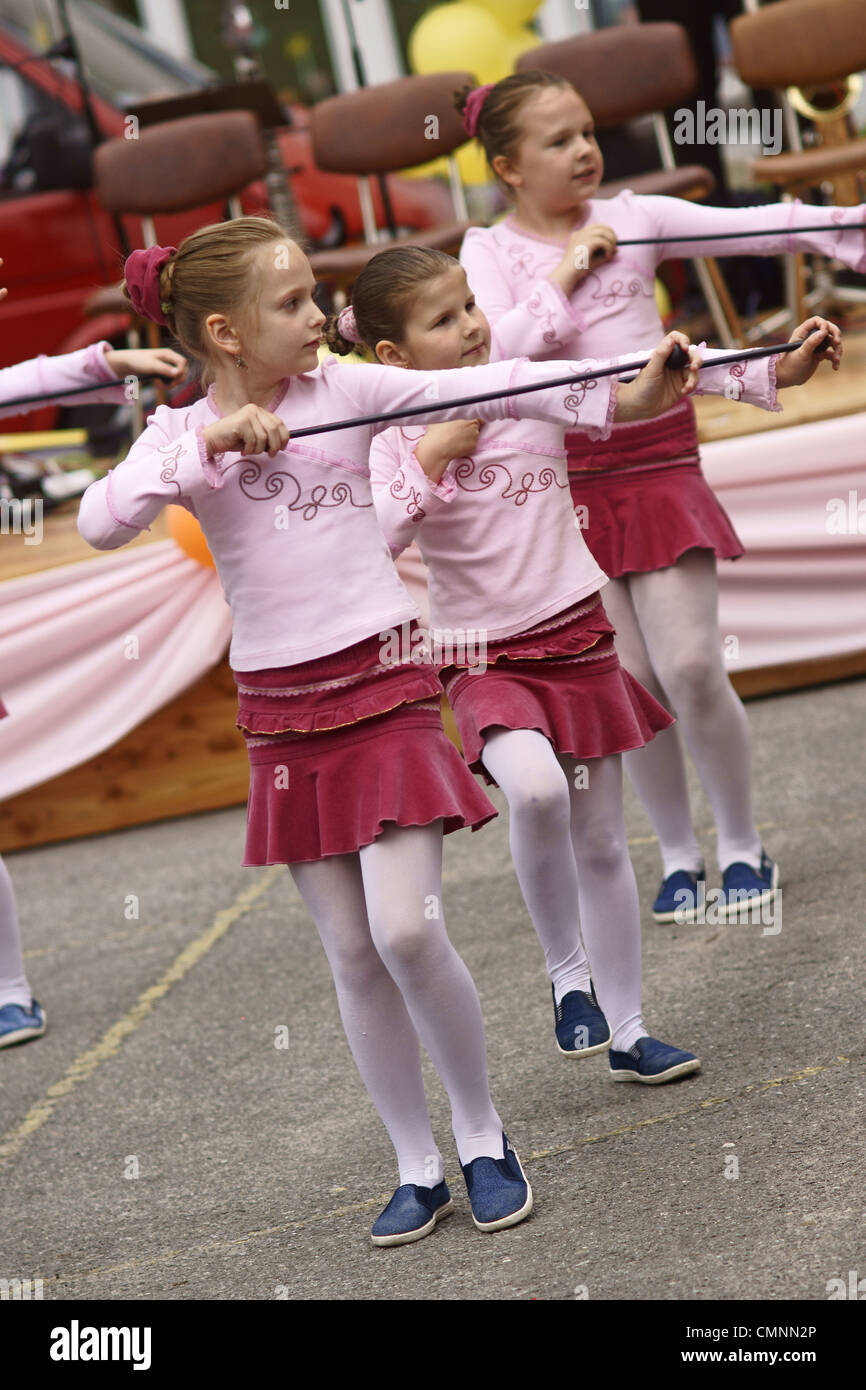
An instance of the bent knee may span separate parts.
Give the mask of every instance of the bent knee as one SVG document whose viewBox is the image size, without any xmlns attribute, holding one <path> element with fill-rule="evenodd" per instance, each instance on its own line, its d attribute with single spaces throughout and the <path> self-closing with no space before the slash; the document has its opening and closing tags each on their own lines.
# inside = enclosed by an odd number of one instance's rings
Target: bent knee
<svg viewBox="0 0 866 1390">
<path fill-rule="evenodd" d="M 570 796 L 567 778 L 561 768 L 555 763 L 548 768 L 534 769 L 520 779 L 514 786 L 504 788 L 511 815 L 539 825 L 554 824 L 558 819 L 567 822 L 570 814 Z"/>
<path fill-rule="evenodd" d="M 662 676 L 664 687 L 670 692 L 675 705 L 690 704 L 709 704 L 724 692 L 729 683 L 720 651 L 711 644 L 697 645 L 681 653 L 665 666 Z"/>
<path fill-rule="evenodd" d="M 334 976 L 347 985 L 357 989 L 372 989 L 377 977 L 383 970 L 383 962 L 368 930 L 336 941 L 330 940 L 326 946 L 326 954 Z"/>
<path fill-rule="evenodd" d="M 438 939 L 444 932 L 444 926 L 440 923 L 424 919 L 423 915 L 399 917 L 386 913 L 371 923 L 371 929 L 377 951 L 387 967 L 412 967 L 436 951 Z"/>
<path fill-rule="evenodd" d="M 575 828 L 574 839 L 575 858 L 578 865 L 598 871 L 614 872 L 628 862 L 628 851 L 625 833 L 591 822 Z"/>
</svg>

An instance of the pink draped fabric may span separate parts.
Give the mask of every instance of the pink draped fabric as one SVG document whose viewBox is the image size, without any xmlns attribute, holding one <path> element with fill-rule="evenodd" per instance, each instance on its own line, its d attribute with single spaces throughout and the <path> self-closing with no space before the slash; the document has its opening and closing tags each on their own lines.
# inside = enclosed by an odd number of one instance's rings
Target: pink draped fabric
<svg viewBox="0 0 866 1390">
<path fill-rule="evenodd" d="M 45 781 L 107 749 L 203 675 L 223 657 L 230 639 L 231 619 L 215 572 L 188 558 L 172 540 L 110 553 L 0 584 L 0 690 L 10 714 L 0 721 L 0 800 Z M 730 652 L 729 670 L 736 671 L 866 650 L 866 413 L 704 445 L 701 452 L 705 472 L 747 548 L 743 559 L 720 562 L 720 631 Z M 427 626 L 426 570 L 415 545 L 401 557 L 397 567 Z"/>
<path fill-rule="evenodd" d="M 105 750 L 194 682 L 223 657 L 231 634 L 230 613 L 214 571 L 189 558 L 170 540 L 51 569 L 0 584 L 0 689 L 10 717 L 0 720 L 0 800 L 53 777 Z"/>
<path fill-rule="evenodd" d="M 741 559 L 719 562 L 721 635 L 738 638 L 727 664 L 730 672 L 866 651 L 866 413 L 712 442 L 700 447 L 704 473 L 731 518 L 747 552 Z"/>
</svg>

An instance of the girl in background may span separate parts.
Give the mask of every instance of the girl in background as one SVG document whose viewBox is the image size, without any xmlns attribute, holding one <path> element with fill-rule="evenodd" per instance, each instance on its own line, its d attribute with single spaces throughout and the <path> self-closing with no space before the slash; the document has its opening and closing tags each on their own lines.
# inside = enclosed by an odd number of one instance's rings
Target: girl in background
<svg viewBox="0 0 866 1390">
<path fill-rule="evenodd" d="M 524 352 L 537 361 L 560 357 L 567 350 L 604 357 L 619 344 L 655 341 L 661 329 L 654 291 L 654 270 L 663 259 L 681 257 L 814 251 L 866 271 L 864 208 L 814 208 L 796 202 L 738 209 L 703 207 L 682 199 L 621 193 L 611 199 L 595 200 L 604 170 L 589 108 L 567 80 L 537 69 L 456 96 L 468 134 L 476 136 L 513 205 L 510 214 L 490 228 L 471 228 L 464 239 L 459 259 L 495 333 L 501 356 Z M 752 810 L 750 741 L 747 717 L 725 671 L 718 628 L 716 559 L 742 555 L 740 540 L 701 473 L 694 409 L 687 399 L 656 421 L 615 427 L 610 438 L 597 444 L 575 434 L 566 439 L 572 498 L 586 529 L 588 547 L 610 579 L 604 603 L 617 632 L 617 647 L 623 666 L 676 715 L 717 822 L 717 856 L 722 875 L 719 920 L 771 898 L 778 883 L 778 868 L 764 851 Z M 659 838 L 664 879 L 652 909 L 656 921 L 693 920 L 705 871 L 689 808 L 684 758 L 677 731 L 673 727 L 625 757 L 626 768 Z M 618 238 L 657 237 L 658 243 L 617 249 Z M 799 232 L 798 227 L 827 222 L 833 231 Z M 738 398 L 739 367 L 734 366 L 730 395 Z M 742 239 L 712 240 L 712 234 L 741 233 Z M 672 237 L 695 237 L 695 241 L 667 242 Z"/>
</svg>

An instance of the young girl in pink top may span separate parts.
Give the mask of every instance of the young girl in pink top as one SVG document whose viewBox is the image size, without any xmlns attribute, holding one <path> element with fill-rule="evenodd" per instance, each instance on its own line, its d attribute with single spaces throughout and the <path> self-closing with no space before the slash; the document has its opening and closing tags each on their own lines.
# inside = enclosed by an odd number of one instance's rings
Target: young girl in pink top
<svg viewBox="0 0 866 1390">
<path fill-rule="evenodd" d="M 419 1038 L 432 1058 L 451 1100 L 453 1131 L 476 1225 L 489 1231 L 521 1221 L 531 1210 L 531 1191 L 489 1096 L 481 1010 L 473 982 L 446 934 L 441 907 L 442 833 L 482 824 L 496 813 L 441 728 L 440 683 L 431 662 L 417 662 L 412 627 L 417 612 L 400 582 L 375 516 L 368 456 L 377 426 L 359 423 L 338 431 L 290 441 L 290 430 L 420 405 L 425 419 L 460 418 L 460 408 L 437 409 L 436 402 L 486 390 L 503 394 L 472 410 L 484 419 L 538 417 L 605 434 L 610 420 L 656 414 L 678 399 L 696 373 L 665 371 L 669 339 L 634 383 L 617 387 L 606 377 L 592 391 L 560 386 L 509 398 L 508 389 L 584 370 L 594 364 L 505 362 L 474 370 L 410 373 L 388 366 L 317 363 L 322 324 L 310 263 L 281 227 L 265 218 L 244 218 L 196 231 L 179 247 L 132 254 L 126 264 L 126 289 L 139 313 L 170 326 L 183 348 L 206 363 L 207 396 L 185 410 L 158 407 L 127 458 L 83 496 L 79 530 L 95 547 L 112 549 L 135 536 L 170 501 L 185 506 L 200 520 L 234 619 L 230 658 L 239 689 L 238 725 L 247 737 L 251 771 L 244 864 L 287 863 L 318 928 L 335 980 L 341 1014 L 355 1061 L 396 1148 L 401 1184 L 372 1230 L 376 1244 L 397 1244 L 425 1236 L 451 1207 L 441 1156 L 430 1127 L 420 1065 Z M 406 626 L 408 641 L 396 659 L 383 639 Z"/>
<path fill-rule="evenodd" d="M 519 351 L 541 361 L 573 350 L 602 357 L 621 344 L 655 341 L 661 328 L 654 292 L 654 273 L 659 262 L 674 257 L 815 251 L 866 271 L 864 207 L 814 208 L 795 202 L 741 210 L 706 207 L 676 198 L 621 193 L 611 199 L 594 200 L 604 171 L 590 111 L 569 82 L 550 73 L 532 70 L 458 96 L 467 131 L 476 135 L 513 203 L 512 213 L 490 228 L 469 229 L 459 257 L 505 357 Z M 745 712 L 726 675 L 718 632 L 716 558 L 742 555 L 742 546 L 701 472 L 693 405 L 687 399 L 657 421 L 616 426 L 609 440 L 595 443 L 575 434 L 566 439 L 572 498 L 585 525 L 588 547 L 610 579 L 604 601 L 617 632 L 617 647 L 624 666 L 677 715 L 715 816 L 724 889 L 718 916 L 737 915 L 737 899 L 770 899 L 778 881 L 777 868 L 764 853 L 751 806 L 749 732 Z M 689 811 L 685 766 L 677 732 L 673 728 L 625 758 L 627 770 L 659 836 L 664 879 L 653 913 L 659 922 L 693 916 L 704 865 Z M 767 228 L 766 235 L 617 247 L 618 238 L 695 236 L 755 232 Z M 804 232 L 797 228 L 826 222 L 834 231 Z"/>
<path fill-rule="evenodd" d="M 639 905 L 623 820 L 620 753 L 640 747 L 672 722 L 668 713 L 620 665 L 598 589 L 607 581 L 573 522 L 562 425 L 526 419 L 486 424 L 470 419 L 427 427 L 408 421 L 375 437 L 370 455 L 375 500 L 382 528 L 395 556 L 416 537 L 429 570 L 432 642 L 470 767 L 501 786 L 509 803 L 511 852 L 522 891 L 543 947 L 553 992 L 558 1047 L 569 1056 L 590 1056 L 609 1047 L 612 1078 L 659 1084 L 699 1069 L 698 1057 L 649 1037 L 641 1017 L 641 951 Z M 327 331 L 330 346 L 345 353 L 361 340 L 385 363 L 426 371 L 488 361 L 490 330 L 458 262 L 437 250 L 386 249 L 373 258 L 354 284 L 352 316 L 343 315 Z M 743 388 L 757 404 L 775 407 L 769 358 L 741 364 Z M 793 384 L 813 372 L 818 358 L 803 350 L 775 364 L 779 385 Z M 732 379 L 725 368 L 702 371 L 700 387 L 724 391 Z M 801 327 L 801 334 L 830 327 L 818 318 Z M 581 929 L 598 993 L 592 991 Z"/>
<path fill-rule="evenodd" d="M 122 401 L 124 397 L 124 378 L 131 374 L 157 373 L 178 382 L 186 371 L 185 359 L 170 349 L 127 351 L 113 349 L 108 342 L 102 341 L 75 352 L 55 357 L 43 356 L 0 370 L 0 415 L 19 414 L 39 408 L 38 402 L 30 406 L 4 406 L 3 402 L 36 395 L 48 396 L 62 404 L 66 402 L 66 393 L 91 383 L 105 382 L 105 389 L 87 393 L 88 401 Z M 0 857 L 0 1048 L 27 1041 L 45 1033 L 46 1011 L 33 997 L 24 969 L 16 904 L 10 876 Z M 0 697 L 0 719 L 15 711 L 7 711 Z M 82 396 L 68 396 L 70 402 L 79 402 Z M 4 504 L 13 513 L 17 503 Z M 4 288 L 0 293 L 0 300 L 7 295 Z"/>
</svg>

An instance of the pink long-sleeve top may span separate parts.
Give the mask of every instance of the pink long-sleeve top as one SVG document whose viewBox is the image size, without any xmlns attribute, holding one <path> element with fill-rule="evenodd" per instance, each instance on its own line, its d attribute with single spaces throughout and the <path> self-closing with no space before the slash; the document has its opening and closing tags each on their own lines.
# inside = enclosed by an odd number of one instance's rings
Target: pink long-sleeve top
<svg viewBox="0 0 866 1390">
<path fill-rule="evenodd" d="M 183 505 L 200 520 L 234 619 L 230 663 L 239 671 L 291 665 L 337 651 L 417 616 L 416 608 L 399 579 L 373 505 L 369 456 L 373 436 L 388 426 L 361 425 L 295 441 L 273 458 L 231 452 L 208 458 L 201 434 L 219 416 L 212 386 L 207 396 L 186 409 L 158 406 L 125 460 L 88 489 L 81 501 L 78 524 L 81 534 L 97 549 L 115 549 L 146 528 L 167 502 Z M 436 402 L 538 382 L 592 368 L 594 362 L 533 363 L 523 359 L 439 372 L 417 372 L 391 367 L 342 363 L 330 357 L 312 371 L 286 379 L 269 407 L 290 429 L 424 405 L 418 424 L 474 415 L 487 421 L 534 418 L 578 429 L 606 438 L 615 407 L 615 378 L 497 398 L 471 407 L 437 408 Z"/>
<path fill-rule="evenodd" d="M 124 401 L 124 381 L 113 372 L 104 355 L 112 346 L 104 340 L 72 353 L 55 356 L 42 355 L 0 370 L 0 416 L 24 414 L 42 407 L 43 401 L 24 406 L 7 406 L 4 402 L 37 395 L 49 396 L 58 404 L 73 404 Z M 98 382 L 105 382 L 105 388 L 67 397 L 68 392 Z"/>
<path fill-rule="evenodd" d="M 621 247 L 612 259 L 589 272 L 569 297 L 547 278 L 562 259 L 566 242 L 539 237 L 517 227 L 510 215 L 490 228 L 469 228 L 459 254 L 470 288 L 496 332 L 500 356 L 509 357 L 521 353 L 537 361 L 576 353 L 602 358 L 624 352 L 636 344 L 656 342 L 664 335 L 653 290 L 656 268 L 663 260 L 680 257 L 778 254 L 806 250 L 838 259 L 861 273 L 866 272 L 866 207 L 816 207 L 794 202 L 736 209 L 702 206 L 679 198 L 637 195 L 627 189 L 612 198 L 590 200 L 574 229 L 600 222 L 613 228 L 618 238 L 695 236 L 738 233 L 732 240 L 700 240 Z M 797 227 L 835 223 L 833 231 L 797 232 Z M 767 235 L 741 235 L 767 228 Z M 788 230 L 771 235 L 775 227 Z"/>
<path fill-rule="evenodd" d="M 565 419 L 552 420 L 512 419 L 483 425 L 474 455 L 451 461 L 438 484 L 428 479 L 414 452 L 425 429 L 412 423 L 388 429 L 373 441 L 370 459 L 375 504 L 380 524 L 395 557 L 415 538 L 428 566 L 431 634 L 435 642 L 444 631 L 481 632 L 491 641 L 514 635 L 579 601 L 608 581 L 584 541 L 571 503 L 564 435 Z M 707 368 L 702 374 L 705 392 L 724 394 L 735 380 L 742 384 L 743 401 L 776 410 L 775 375 L 767 358 L 750 360 L 741 375 L 732 376 L 728 367 Z M 626 361 L 646 354 L 624 354 Z"/>
</svg>

